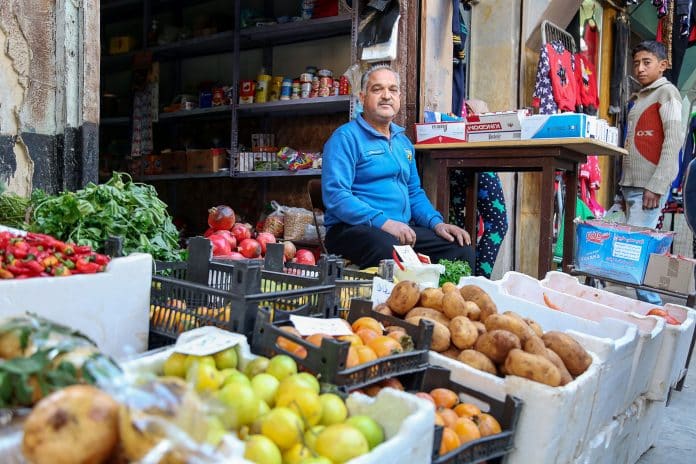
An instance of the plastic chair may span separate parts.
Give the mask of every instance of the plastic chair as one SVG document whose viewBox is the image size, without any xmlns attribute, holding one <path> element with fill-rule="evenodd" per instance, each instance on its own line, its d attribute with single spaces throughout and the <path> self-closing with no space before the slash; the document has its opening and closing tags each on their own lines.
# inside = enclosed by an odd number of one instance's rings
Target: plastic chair
<svg viewBox="0 0 696 464">
<path fill-rule="evenodd" d="M 314 225 L 317 232 L 317 237 L 323 254 L 328 254 L 324 241 L 324 238 L 321 233 L 318 222 L 317 215 L 317 210 L 324 212 L 325 208 L 322 196 L 321 183 L 321 179 L 310 179 L 307 184 L 307 190 L 312 210 Z"/>
</svg>

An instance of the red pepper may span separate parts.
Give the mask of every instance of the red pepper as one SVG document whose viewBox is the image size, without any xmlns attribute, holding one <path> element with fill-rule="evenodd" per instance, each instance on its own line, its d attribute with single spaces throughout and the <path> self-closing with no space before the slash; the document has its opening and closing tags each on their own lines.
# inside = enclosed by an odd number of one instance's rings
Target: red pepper
<svg viewBox="0 0 696 464">
<path fill-rule="evenodd" d="M 105 265 L 109 263 L 110 259 L 108 256 L 101 254 L 95 254 L 94 257 L 94 262 L 100 265 Z"/>
<path fill-rule="evenodd" d="M 16 277 L 26 274 L 27 270 L 17 265 L 8 265 L 4 267 Z"/>
<path fill-rule="evenodd" d="M 26 242 L 18 242 L 11 246 L 11 251 L 14 256 L 18 259 L 22 259 L 26 258 L 29 254 L 29 247 Z"/>
<path fill-rule="evenodd" d="M 41 262 L 42 263 L 44 267 L 51 267 L 56 266 L 59 262 L 58 258 L 54 256 L 48 256 L 44 258 L 43 258 Z"/>
<path fill-rule="evenodd" d="M 24 261 L 24 267 L 29 270 L 30 273 L 38 275 L 45 271 L 44 265 L 43 267 L 41 263 L 40 263 L 36 261 L 32 260 L 28 261 Z"/>
<path fill-rule="evenodd" d="M 57 266 L 53 268 L 51 272 L 53 276 L 67 276 L 72 275 L 72 272 L 67 267 L 60 265 L 62 266 Z"/>
<path fill-rule="evenodd" d="M 95 273 L 100 270 L 100 265 L 96 263 L 92 263 L 83 258 L 80 258 L 75 261 L 76 270 L 80 273 L 85 274 L 90 274 Z"/>
<path fill-rule="evenodd" d="M 1 268 L 0 269 L 0 279 L 10 279 L 14 278 L 14 275 L 9 271 L 5 269 Z"/>
<path fill-rule="evenodd" d="M 82 246 L 74 246 L 74 250 L 75 254 L 82 255 L 84 255 L 92 253 L 92 250 L 90 246 L 86 245 Z"/>
</svg>

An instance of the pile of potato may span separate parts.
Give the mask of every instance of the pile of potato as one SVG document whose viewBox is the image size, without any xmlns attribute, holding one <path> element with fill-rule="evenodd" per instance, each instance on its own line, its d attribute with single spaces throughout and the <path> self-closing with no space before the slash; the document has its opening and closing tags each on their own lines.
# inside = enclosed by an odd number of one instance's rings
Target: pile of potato
<svg viewBox="0 0 696 464">
<path fill-rule="evenodd" d="M 490 296 L 478 286 L 466 285 L 460 288 L 451 283 L 446 283 L 440 288 L 431 288 L 420 291 L 417 284 L 411 281 L 401 281 L 394 287 L 387 302 L 376 306 L 375 311 L 404 318 L 407 322 L 417 325 L 422 318 L 434 323 L 433 337 L 431 349 L 480 370 L 496 375 L 515 375 L 552 386 L 563 386 L 584 372 L 592 362 L 591 356 L 576 340 L 564 333 L 555 331 L 544 332 L 539 324 L 512 311 L 500 313 Z"/>
</svg>

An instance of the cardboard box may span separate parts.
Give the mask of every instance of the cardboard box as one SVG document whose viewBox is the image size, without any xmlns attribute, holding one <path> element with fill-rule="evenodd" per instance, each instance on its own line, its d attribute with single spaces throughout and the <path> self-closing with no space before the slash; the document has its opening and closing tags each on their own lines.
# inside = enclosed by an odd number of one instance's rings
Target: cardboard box
<svg viewBox="0 0 696 464">
<path fill-rule="evenodd" d="M 187 169 L 187 164 L 186 151 L 180 150 L 182 151 L 174 151 L 161 153 L 162 172 L 168 174 L 172 174 L 185 173 Z"/>
<path fill-rule="evenodd" d="M 226 160 L 226 149 L 217 148 L 213 149 L 188 149 L 186 152 L 186 173 L 203 173 L 216 172 L 222 168 L 227 167 Z"/>
<path fill-rule="evenodd" d="M 466 142 L 466 122 L 463 121 L 459 122 L 422 123 L 415 125 L 416 133 L 416 143 L 449 143 Z"/>
<path fill-rule="evenodd" d="M 586 114 L 574 113 L 561 113 L 563 114 L 539 115 L 534 115 L 526 117 L 521 120 L 521 139 L 527 139 L 560 138 L 590 137 L 590 123 Z"/>
<path fill-rule="evenodd" d="M 521 121 L 526 110 L 520 110 L 516 111 L 511 111 L 495 113 L 472 114 L 467 116 L 467 141 L 471 142 L 509 140 L 519 140 L 521 137 Z"/>
<path fill-rule="evenodd" d="M 653 253 L 662 254 L 668 251 L 673 239 L 674 232 L 662 232 L 652 229 L 619 224 L 596 220 L 591 220 L 577 223 L 576 233 L 577 245 L 575 263 L 577 270 L 633 284 L 642 284 L 650 255 Z"/>
<path fill-rule="evenodd" d="M 649 260 L 644 280 L 644 284 L 650 286 L 680 293 L 689 294 L 695 292 L 694 277 L 694 268 L 696 264 L 696 260 L 672 255 L 651 254 Z"/>
</svg>

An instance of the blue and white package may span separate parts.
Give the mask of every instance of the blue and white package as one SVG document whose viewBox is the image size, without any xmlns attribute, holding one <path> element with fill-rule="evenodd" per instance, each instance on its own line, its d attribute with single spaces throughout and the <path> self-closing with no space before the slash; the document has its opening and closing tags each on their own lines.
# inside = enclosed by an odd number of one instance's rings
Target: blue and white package
<svg viewBox="0 0 696 464">
<path fill-rule="evenodd" d="M 590 137 L 590 122 L 586 114 L 572 113 L 561 113 L 563 114 L 540 115 L 535 115 L 529 116 L 521 120 L 521 139 L 529 139 L 562 138 Z"/>
</svg>

